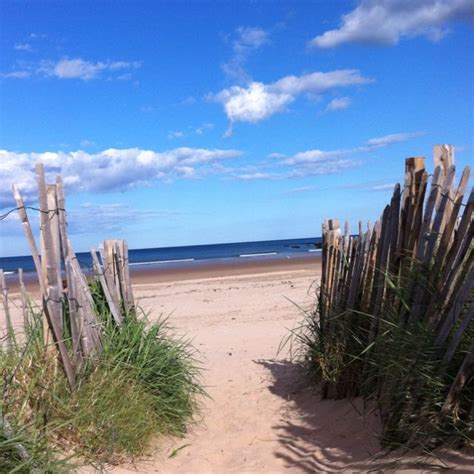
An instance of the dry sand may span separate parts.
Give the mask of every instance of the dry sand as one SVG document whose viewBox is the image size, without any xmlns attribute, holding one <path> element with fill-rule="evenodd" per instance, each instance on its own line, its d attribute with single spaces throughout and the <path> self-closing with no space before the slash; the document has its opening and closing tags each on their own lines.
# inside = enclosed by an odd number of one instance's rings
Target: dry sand
<svg viewBox="0 0 474 474">
<path fill-rule="evenodd" d="M 302 261 L 264 267 L 241 268 L 241 275 L 226 275 L 224 270 L 216 277 L 183 281 L 172 281 L 155 284 L 136 284 L 134 288 L 142 306 L 150 312 L 150 320 L 162 315 L 170 315 L 170 320 L 180 334 L 191 335 L 205 367 L 204 380 L 211 399 L 203 400 L 201 417 L 183 439 L 159 441 L 157 445 L 158 454 L 133 466 L 116 468 L 113 472 L 214 473 L 298 473 L 346 471 L 387 470 L 387 459 L 376 461 L 370 458 L 379 451 L 378 435 L 379 421 L 375 414 L 363 414 L 359 401 L 353 405 L 347 401 L 321 401 L 318 391 L 306 384 L 300 368 L 289 360 L 288 348 L 278 354 L 280 343 L 302 319 L 302 311 L 309 311 L 314 303 L 316 285 L 320 275 L 319 261 Z M 450 453 L 448 460 L 451 466 L 460 463 L 458 472 L 473 472 L 474 459 Z M 413 459 L 398 464 L 404 472 L 412 466 Z"/>
<path fill-rule="evenodd" d="M 301 320 L 301 310 L 311 310 L 315 297 L 315 282 L 319 277 L 319 265 L 314 261 L 282 263 L 278 266 L 250 266 L 239 271 L 240 276 L 221 268 L 214 277 L 207 272 L 202 278 L 172 281 L 176 275 L 169 274 L 167 278 L 136 274 L 134 281 L 134 293 L 152 321 L 162 315 L 167 317 L 178 333 L 192 337 L 205 369 L 204 379 L 210 398 L 201 400 L 202 414 L 183 439 L 158 439 L 152 447 L 153 455 L 133 465 L 125 465 L 106 470 L 115 473 L 141 472 L 186 473 L 281 473 L 388 471 L 387 459 L 375 461 L 372 456 L 380 450 L 377 440 L 379 423 L 375 414 L 363 413 L 359 402 L 351 403 L 346 400 L 321 401 L 318 391 L 305 384 L 300 368 L 289 360 L 287 350 L 278 354 L 279 344 Z M 474 472 L 474 453 L 461 454 L 449 453 L 444 457 L 452 472 Z M 397 472 L 422 472 L 413 465 L 414 458 L 397 463 Z"/>
</svg>

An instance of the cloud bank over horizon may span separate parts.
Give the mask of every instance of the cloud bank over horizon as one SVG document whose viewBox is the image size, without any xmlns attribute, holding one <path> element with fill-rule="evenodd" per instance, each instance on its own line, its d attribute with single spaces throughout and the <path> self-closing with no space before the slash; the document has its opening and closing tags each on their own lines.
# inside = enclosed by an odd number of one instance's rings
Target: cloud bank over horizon
<svg viewBox="0 0 474 474">
<path fill-rule="evenodd" d="M 238 150 L 206 149 L 182 147 L 160 152 L 136 148 L 124 149 L 111 148 L 97 153 L 89 153 L 84 151 L 66 152 L 20 153 L 0 149 L 0 182 L 2 186 L 0 193 L 0 207 L 12 205 L 11 184 L 17 184 L 27 200 L 34 200 L 36 196 L 36 184 L 34 170 L 36 162 L 43 161 L 48 179 L 53 180 L 58 173 L 62 175 L 66 188 L 75 192 L 99 192 L 126 191 L 142 185 L 149 186 L 153 181 L 163 180 L 186 179 L 199 177 L 201 173 L 212 173 L 213 166 L 221 161 L 240 157 L 242 153 Z"/>
<path fill-rule="evenodd" d="M 290 156 L 279 153 L 273 153 L 253 164 L 240 163 L 235 166 L 227 166 L 228 161 L 232 162 L 244 156 L 244 151 L 232 149 L 208 149 L 181 147 L 161 152 L 137 148 L 121 149 L 110 148 L 96 153 L 90 153 L 82 150 L 71 152 L 20 153 L 14 151 L 0 150 L 0 207 L 12 206 L 11 184 L 18 184 L 26 200 L 31 201 L 36 199 L 35 164 L 39 161 L 43 162 L 48 180 L 53 181 L 58 174 L 62 175 L 66 188 L 71 192 L 90 192 L 94 193 L 123 192 L 135 189 L 141 186 L 150 186 L 159 181 L 169 182 L 180 179 L 195 179 L 213 175 L 242 181 L 291 179 L 339 173 L 362 164 L 361 156 L 366 153 L 410 140 L 424 134 L 424 132 L 412 132 L 396 133 L 368 139 L 364 144 L 356 147 L 331 150 L 313 149 L 297 152 Z"/>
<path fill-rule="evenodd" d="M 363 164 L 362 155 L 396 144 L 404 142 L 424 134 L 424 132 L 413 132 L 397 133 L 368 139 L 363 145 L 351 148 L 330 150 L 311 149 L 296 153 L 290 156 L 278 153 L 271 153 L 268 158 L 281 170 L 273 171 L 263 171 L 258 169 L 235 176 L 239 179 L 245 181 L 260 180 L 279 180 L 297 178 L 303 178 L 322 175 L 336 174 Z M 264 163 L 261 168 L 269 168 L 268 164 Z"/>
</svg>

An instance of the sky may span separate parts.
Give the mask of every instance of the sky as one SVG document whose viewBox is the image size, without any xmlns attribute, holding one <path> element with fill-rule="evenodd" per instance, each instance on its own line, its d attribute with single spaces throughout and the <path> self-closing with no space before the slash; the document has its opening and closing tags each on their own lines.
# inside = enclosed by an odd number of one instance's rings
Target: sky
<svg viewBox="0 0 474 474">
<path fill-rule="evenodd" d="M 405 157 L 426 156 L 428 169 L 432 169 L 432 146 L 437 143 L 454 143 L 457 167 L 473 164 L 474 38 L 474 2 L 470 0 L 252 1 L 36 1 L 0 1 L 0 215 L 14 207 L 10 186 L 18 184 L 28 204 L 35 205 L 37 197 L 34 169 L 36 161 L 43 161 L 50 183 L 59 172 L 65 180 L 69 230 L 76 251 L 86 251 L 107 238 L 125 238 L 130 248 L 142 248 L 320 236 L 322 220 L 335 217 L 355 227 L 359 220 L 375 222 L 390 197 L 394 184 L 403 179 Z M 0 256 L 29 254 L 16 212 L 0 221 Z M 39 216 L 34 212 L 29 215 L 36 225 Z"/>
</svg>

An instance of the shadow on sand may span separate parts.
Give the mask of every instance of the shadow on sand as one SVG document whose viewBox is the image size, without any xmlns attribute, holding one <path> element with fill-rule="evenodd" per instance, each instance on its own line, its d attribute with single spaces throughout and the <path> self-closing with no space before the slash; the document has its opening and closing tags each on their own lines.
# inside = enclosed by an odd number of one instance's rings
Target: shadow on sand
<svg viewBox="0 0 474 474">
<path fill-rule="evenodd" d="M 319 391 L 315 387 L 309 386 L 301 366 L 290 361 L 258 360 L 254 362 L 264 367 L 269 371 L 269 391 L 289 402 L 281 414 L 278 424 L 273 427 L 279 442 L 279 448 L 274 454 L 284 462 L 286 467 L 297 471 L 309 473 L 322 472 L 394 472 L 433 472 L 447 470 L 451 472 L 465 473 L 472 472 L 470 466 L 474 459 L 468 452 L 459 453 L 451 452 L 443 456 L 443 461 L 436 458 L 421 457 L 411 454 L 399 457 L 392 453 L 384 456 L 379 445 L 380 422 L 376 413 L 368 409 L 364 410 L 362 400 L 321 400 Z"/>
</svg>

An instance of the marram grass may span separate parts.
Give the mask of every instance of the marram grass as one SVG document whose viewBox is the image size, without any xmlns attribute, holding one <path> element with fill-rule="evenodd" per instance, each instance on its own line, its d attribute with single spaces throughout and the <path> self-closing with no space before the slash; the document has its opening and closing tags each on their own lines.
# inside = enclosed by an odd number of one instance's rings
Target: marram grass
<svg viewBox="0 0 474 474">
<path fill-rule="evenodd" d="M 197 408 L 197 395 L 205 393 L 200 383 L 198 364 L 194 357 L 194 350 L 188 342 L 174 336 L 164 320 L 151 324 L 134 312 L 129 314 L 120 329 L 116 327 L 95 287 L 95 298 L 104 329 L 102 353 L 85 364 L 75 391 L 71 393 L 58 362 L 56 350 L 52 347 L 44 347 L 41 335 L 41 320 L 35 315 L 24 343 L 18 343 L 11 352 L 0 352 L 1 394 L 1 414 L 6 416 L 13 432 L 7 437 L 4 429 L 0 433 L 0 472 L 55 472 L 68 471 L 74 462 L 113 463 L 135 458 L 147 453 L 152 438 L 161 435 L 183 435 Z M 21 439 L 21 445 L 28 452 L 29 460 L 22 459 L 16 439 Z"/>
<path fill-rule="evenodd" d="M 330 316 L 330 331 L 326 333 L 320 318 L 320 301 L 311 314 L 306 314 L 302 323 L 291 335 L 294 356 L 307 368 L 309 376 L 322 387 L 324 397 L 336 398 L 360 396 L 378 406 L 382 422 L 381 444 L 388 448 L 415 447 L 430 451 L 440 445 L 459 447 L 474 440 L 474 377 L 467 381 L 453 413 L 442 414 L 441 409 L 458 370 L 474 338 L 474 324 L 470 326 L 463 335 L 462 339 L 449 364 L 442 363 L 449 339 L 441 346 L 435 344 L 436 333 L 432 325 L 424 322 L 401 322 L 399 315 L 401 305 L 410 314 L 410 304 L 398 297 L 391 303 L 385 305 L 384 312 L 379 319 L 378 335 L 368 343 L 373 316 L 356 308 L 334 308 Z M 399 282 L 393 293 L 403 295 L 411 282 L 407 281 Z"/>
</svg>

